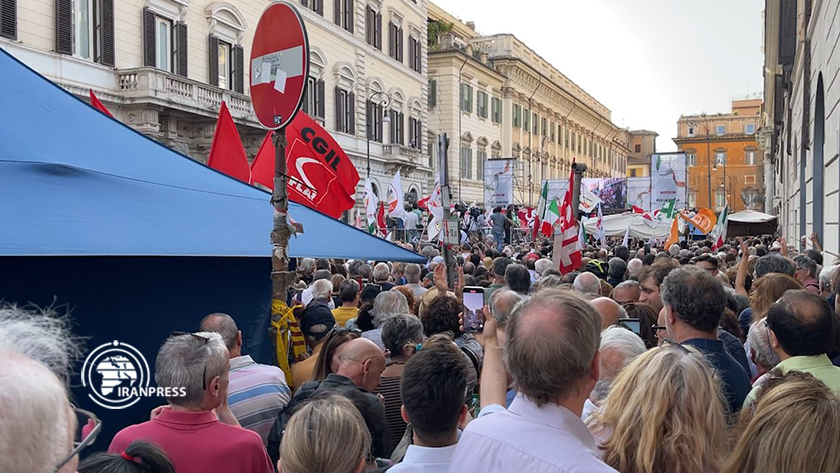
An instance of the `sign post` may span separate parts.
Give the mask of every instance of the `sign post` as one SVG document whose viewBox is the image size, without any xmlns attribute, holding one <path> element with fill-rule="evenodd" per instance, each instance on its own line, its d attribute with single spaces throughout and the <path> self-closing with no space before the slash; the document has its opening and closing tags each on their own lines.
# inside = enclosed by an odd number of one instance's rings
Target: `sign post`
<svg viewBox="0 0 840 473">
<path fill-rule="evenodd" d="M 275 160 L 274 188 L 271 203 L 274 208 L 271 240 L 273 248 L 271 278 L 272 282 L 271 323 L 274 332 L 278 365 L 286 373 L 287 381 L 291 382 L 291 374 L 289 366 L 289 354 L 295 355 L 291 338 L 291 309 L 286 304 L 288 289 L 294 281 L 294 274 L 288 271 L 288 245 L 291 229 L 287 217 L 288 207 L 285 128 L 299 111 L 304 97 L 309 68 L 309 43 L 303 19 L 295 7 L 288 1 L 277 1 L 266 7 L 258 23 L 253 42 L 250 61 L 250 90 L 253 110 L 258 120 L 265 128 L 274 130 Z"/>
</svg>

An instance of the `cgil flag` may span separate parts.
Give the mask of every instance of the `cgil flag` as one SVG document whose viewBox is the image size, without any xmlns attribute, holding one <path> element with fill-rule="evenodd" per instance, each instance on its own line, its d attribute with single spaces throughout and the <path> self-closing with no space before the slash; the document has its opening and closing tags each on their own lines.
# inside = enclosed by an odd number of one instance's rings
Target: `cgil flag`
<svg viewBox="0 0 840 473">
<path fill-rule="evenodd" d="M 581 267 L 581 250 L 579 246 L 579 238 L 576 225 L 575 213 L 572 204 L 572 192 L 567 191 L 559 209 L 559 213 L 558 230 L 555 234 L 554 245 L 554 263 L 563 275 Z M 574 178 L 574 170 L 570 174 L 569 189 L 571 190 Z"/>
<path fill-rule="evenodd" d="M 207 166 L 246 183 L 250 183 L 250 169 L 245 151 L 238 131 L 224 100 L 221 105 L 208 160 Z"/>
<path fill-rule="evenodd" d="M 378 205 L 378 200 L 372 189 L 372 184 L 369 178 L 365 179 L 364 193 L 364 203 L 366 223 L 366 229 L 369 233 L 373 234 L 377 233 L 377 220 L 376 216 Z"/>
<path fill-rule="evenodd" d="M 712 233 L 714 242 L 712 248 L 713 252 L 717 250 L 724 244 L 726 238 L 727 232 L 728 206 L 728 202 L 719 218 L 716 226 Z"/>
<path fill-rule="evenodd" d="M 336 218 L 355 205 L 355 191 L 360 178 L 354 165 L 331 135 L 319 124 L 303 112 L 299 112 L 286 128 L 287 145 L 286 150 L 286 162 L 289 179 L 287 188 L 290 200 L 304 205 Z M 251 184 L 259 184 L 273 190 L 275 166 L 275 148 L 269 132 L 264 139 L 259 151 L 251 167 Z"/>
</svg>

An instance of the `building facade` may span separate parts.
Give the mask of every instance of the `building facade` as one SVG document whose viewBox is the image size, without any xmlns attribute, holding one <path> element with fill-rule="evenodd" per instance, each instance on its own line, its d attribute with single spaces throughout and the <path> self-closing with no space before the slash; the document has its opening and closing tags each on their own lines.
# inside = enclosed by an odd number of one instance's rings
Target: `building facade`
<svg viewBox="0 0 840 473">
<path fill-rule="evenodd" d="M 199 0 L 6 0 L 1 10 L 0 46 L 40 73 L 82 98 L 92 89 L 119 120 L 162 143 L 198 161 L 206 162 L 221 101 L 226 102 L 237 125 L 248 155 L 253 158 L 265 133 L 253 114 L 248 93 L 250 48 L 256 25 L 269 0 L 241 0 L 233 3 Z M 309 34 L 311 65 L 304 110 L 323 124 L 355 163 L 361 178 L 356 195 L 361 204 L 364 178 L 369 174 L 375 189 L 383 199 L 394 173 L 400 169 L 407 200 L 415 200 L 428 193 L 432 174 L 423 152 L 428 121 L 427 86 L 426 0 L 302 0 L 297 3 Z"/>
<path fill-rule="evenodd" d="M 656 139 L 658 136 L 657 132 L 646 130 L 634 130 L 629 132 L 629 152 L 627 162 L 627 177 L 650 177 L 651 155 L 656 153 Z"/>
<path fill-rule="evenodd" d="M 764 206 L 763 166 L 759 157 L 757 134 L 762 103 L 761 99 L 733 100 L 731 113 L 708 115 L 704 114 L 681 116 L 678 122 L 677 136 L 674 140 L 680 150 L 687 154 L 687 205 L 692 208 L 707 207 L 720 211 L 728 204 L 731 211 L 738 211 L 748 209 L 762 211 Z"/>
<path fill-rule="evenodd" d="M 836 46 L 840 40 L 840 24 L 836 21 L 840 10 L 840 0 L 765 0 L 764 53 L 765 103 L 761 126 L 762 148 L 765 166 L 768 171 L 767 182 L 770 189 L 767 207 L 779 217 L 779 231 L 790 243 L 813 233 L 818 235 L 827 253 L 836 256 L 840 253 L 840 201 L 837 196 L 840 191 L 840 84 L 837 79 L 840 71 L 840 52 Z"/>
<path fill-rule="evenodd" d="M 487 144 L 477 142 L 477 135 L 464 133 L 464 124 L 483 120 L 492 127 L 485 130 L 499 133 L 498 157 L 515 159 L 514 202 L 528 206 L 537 205 L 542 181 L 546 179 L 567 179 L 573 162 L 584 163 L 589 167 L 584 177 L 620 177 L 626 174 L 629 140 L 627 131 L 612 124 L 610 111 L 512 34 L 479 35 L 472 23 L 462 23 L 432 4 L 429 8 L 430 42 L 434 44 L 432 57 L 458 54 L 463 59 L 448 64 L 448 70 L 430 71 L 430 79 L 437 80 L 436 75 L 455 74 L 452 83 L 461 82 L 462 88 L 447 88 L 447 98 L 457 89 L 461 120 L 458 133 L 454 133 L 454 122 L 439 129 L 430 128 L 430 133 L 445 132 L 450 136 L 449 159 L 450 171 L 466 171 L 470 165 L 476 166 L 476 157 L 481 147 L 492 159 L 494 142 L 487 134 Z M 490 119 L 480 117 L 476 107 L 486 100 L 488 105 L 482 107 Z M 501 86 L 498 94 L 490 83 L 501 78 Z M 478 189 L 481 181 L 469 182 L 470 189 Z M 469 201 L 472 195 L 464 191 L 462 200 Z M 486 66 L 496 72 L 494 76 L 479 65 Z M 452 180 L 453 189 L 457 190 L 457 183 Z M 477 176 L 473 167 L 470 176 Z M 462 190 L 466 180 L 462 178 Z"/>
</svg>

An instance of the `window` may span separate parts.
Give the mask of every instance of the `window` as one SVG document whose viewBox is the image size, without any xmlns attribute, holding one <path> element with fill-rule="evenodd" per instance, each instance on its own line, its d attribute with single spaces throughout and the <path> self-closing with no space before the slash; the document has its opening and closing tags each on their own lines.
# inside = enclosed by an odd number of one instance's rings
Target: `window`
<svg viewBox="0 0 840 473">
<path fill-rule="evenodd" d="M 688 207 L 691 208 L 697 208 L 696 201 L 697 196 L 695 192 L 689 192 L 688 195 Z"/>
<path fill-rule="evenodd" d="M 745 127 L 745 133 L 748 134 L 755 134 L 755 124 L 746 124 Z"/>
<path fill-rule="evenodd" d="M 577 134 L 576 133 L 572 133 L 571 136 L 571 148 L 574 152 L 576 149 L 576 138 Z"/>
<path fill-rule="evenodd" d="M 366 42 L 370 45 L 380 50 L 382 49 L 382 17 L 381 13 L 376 12 L 373 8 L 369 7 L 366 10 L 366 20 L 365 24 L 366 32 Z"/>
<path fill-rule="evenodd" d="M 688 136 L 691 137 L 695 136 L 695 127 L 693 126 L 688 126 Z"/>
<path fill-rule="evenodd" d="M 690 166 L 696 166 L 696 154 L 694 153 L 687 153 L 686 158 L 687 156 L 687 165 Z"/>
<path fill-rule="evenodd" d="M 301 0 L 301 4 L 305 7 L 310 9 L 315 12 L 323 16 L 323 0 Z"/>
<path fill-rule="evenodd" d="M 570 135 L 568 127 L 566 127 L 565 130 L 565 146 L 568 150 L 570 143 Z"/>
<path fill-rule="evenodd" d="M 487 118 L 488 114 L 487 106 L 488 104 L 488 97 L 487 93 L 482 91 L 478 91 L 476 96 L 477 100 L 477 113 L 480 118 Z"/>
<path fill-rule="evenodd" d="M 756 165 L 757 163 L 756 154 L 757 154 L 755 150 L 747 150 L 745 153 L 745 164 L 748 165 Z"/>
<path fill-rule="evenodd" d="M 422 148 L 422 121 L 412 117 L 413 118 L 409 118 L 409 146 L 416 149 L 421 150 Z"/>
<path fill-rule="evenodd" d="M 541 118 L 540 117 L 537 113 L 533 113 L 533 129 L 532 131 L 535 135 L 539 133 L 539 127 Z"/>
<path fill-rule="evenodd" d="M 721 209 L 725 207 L 726 206 L 726 202 L 724 190 L 715 190 L 715 204 L 716 208 L 720 208 Z"/>
<path fill-rule="evenodd" d="M 715 130 L 716 134 L 719 135 L 724 135 L 726 132 L 726 126 L 724 125 L 716 125 Z"/>
<path fill-rule="evenodd" d="M 548 120 L 544 117 L 542 117 L 541 122 L 541 134 L 542 136 L 546 136 L 548 135 L 547 130 L 548 132 Z"/>
<path fill-rule="evenodd" d="M 486 149 L 481 148 L 477 151 L 477 155 L 476 180 L 484 180 L 484 168 L 487 157 Z"/>
<path fill-rule="evenodd" d="M 519 128 L 521 126 L 522 108 L 520 105 L 516 104 L 513 107 L 513 125 L 515 128 Z"/>
<path fill-rule="evenodd" d="M 410 36 L 409 41 L 409 67 L 416 72 L 422 73 L 422 52 L 421 43 L 418 39 L 413 36 Z"/>
<path fill-rule="evenodd" d="M 631 168 L 629 171 L 630 178 L 631 177 L 637 177 L 637 169 L 635 168 Z"/>
<path fill-rule="evenodd" d="M 353 0 L 335 0 L 334 7 L 334 23 L 345 30 L 353 33 L 354 29 Z M 319 13 L 323 15 L 323 0 L 308 0 L 311 1 L 317 1 L 321 3 Z"/>
<path fill-rule="evenodd" d="M 745 185 L 755 185 L 756 183 L 756 176 L 754 175 L 745 175 L 744 177 L 745 181 Z"/>
<path fill-rule="evenodd" d="M 437 103 L 437 81 L 433 79 L 429 80 L 428 97 L 428 101 L 429 107 L 436 107 Z"/>
<path fill-rule="evenodd" d="M 171 34 L 172 25 L 171 21 L 160 17 L 155 17 L 155 41 L 157 50 L 155 67 L 164 71 L 171 72 L 172 41 Z"/>
<path fill-rule="evenodd" d="M 500 99 L 496 97 L 492 97 L 491 102 L 491 115 L 493 123 L 501 123 L 501 112 L 502 104 Z"/>
<path fill-rule="evenodd" d="M 17 13 L 16 0 L 0 0 L 0 37 L 5 37 L 11 39 L 17 39 Z"/>
<path fill-rule="evenodd" d="M 461 109 L 468 113 L 472 113 L 473 107 L 473 87 L 467 84 L 462 84 L 461 89 Z"/>
<path fill-rule="evenodd" d="M 714 160 L 713 165 L 714 167 L 727 165 L 726 164 L 726 152 L 716 151 L 714 155 Z"/>
<path fill-rule="evenodd" d="M 229 89 L 231 84 L 230 77 L 231 68 L 230 53 L 231 48 L 229 44 L 220 41 L 218 48 L 218 87 L 225 89 Z"/>
<path fill-rule="evenodd" d="M 526 132 L 530 130 L 531 116 L 531 111 L 528 109 L 524 109 L 523 118 L 523 128 Z"/>
<path fill-rule="evenodd" d="M 389 23 L 389 56 L 395 59 L 401 63 L 403 59 L 403 31 L 401 27 L 393 23 Z"/>
<path fill-rule="evenodd" d="M 306 95 L 303 104 L 303 111 L 312 117 L 325 119 L 325 82 L 314 77 L 309 77 L 307 81 Z"/>
<path fill-rule="evenodd" d="M 549 126 L 550 130 L 549 139 L 550 143 L 555 141 L 555 131 L 556 131 L 554 122 L 552 121 L 551 121 Z"/>
<path fill-rule="evenodd" d="M 635 144 L 634 147 L 634 152 L 637 153 L 641 153 L 641 144 Z"/>
<path fill-rule="evenodd" d="M 352 92 L 336 87 L 335 93 L 336 101 L 336 131 L 352 134 L 355 134 L 355 96 Z"/>
<path fill-rule="evenodd" d="M 368 138 L 373 141 L 381 143 L 383 142 L 383 136 L 384 110 L 382 104 L 376 102 L 368 101 L 366 105 L 366 111 L 368 128 Z M 392 131 L 391 135 L 393 140 L 393 121 L 392 124 Z"/>
<path fill-rule="evenodd" d="M 55 0 L 55 23 L 56 27 L 55 44 L 55 51 L 60 54 L 72 55 L 108 66 L 114 66 L 114 0 Z M 17 39 L 17 0 L 0 0 L 0 36 Z M 155 30 L 154 14 L 152 14 L 151 23 L 146 25 L 153 34 Z"/>
<path fill-rule="evenodd" d="M 208 72 L 210 84 L 224 89 L 228 89 L 240 93 L 244 93 L 244 49 L 239 45 L 235 45 L 222 41 L 214 35 L 209 35 L 209 68 Z M 186 58 L 186 50 L 184 50 L 184 61 Z"/>
<path fill-rule="evenodd" d="M 390 113 L 390 140 L 392 144 L 397 144 L 404 145 L 404 115 L 401 111 L 391 110 Z"/>
<path fill-rule="evenodd" d="M 460 158 L 461 162 L 461 173 L 464 178 L 468 179 L 472 179 L 472 150 L 470 147 L 466 147 L 462 145 L 461 150 Z"/>
</svg>

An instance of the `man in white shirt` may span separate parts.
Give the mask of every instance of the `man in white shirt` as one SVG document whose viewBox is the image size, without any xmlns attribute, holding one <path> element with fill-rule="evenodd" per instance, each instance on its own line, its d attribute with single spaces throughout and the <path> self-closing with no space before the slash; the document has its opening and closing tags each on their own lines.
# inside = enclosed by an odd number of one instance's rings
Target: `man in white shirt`
<svg viewBox="0 0 840 473">
<path fill-rule="evenodd" d="M 404 224 L 406 231 L 406 241 L 412 241 L 417 235 L 417 228 L 419 221 L 418 215 L 414 212 L 407 206 L 406 211 L 406 215 L 404 219 Z"/>
<path fill-rule="evenodd" d="M 470 423 L 462 435 L 450 464 L 450 472 L 479 471 L 483 473 L 524 472 L 555 473 L 599 473 L 616 472 L 600 460 L 595 440 L 580 418 L 586 400 L 599 377 L 599 348 L 601 329 L 601 316 L 589 303 L 573 292 L 557 289 L 545 289 L 516 307 L 509 320 L 506 334 L 505 357 L 519 394 L 508 410 L 481 417 Z"/>
<path fill-rule="evenodd" d="M 449 463 L 457 445 L 459 432 L 458 428 L 467 417 L 466 392 L 467 362 L 457 346 L 448 338 L 437 336 L 424 343 L 421 351 L 413 355 L 405 365 L 401 382 L 401 395 L 403 403 L 401 410 L 403 420 L 412 426 L 413 440 L 406 452 L 403 461 L 388 470 L 393 473 L 446 473 L 449 469 Z"/>
</svg>

